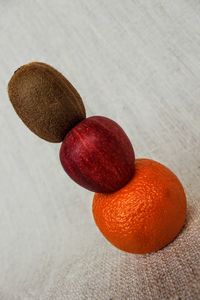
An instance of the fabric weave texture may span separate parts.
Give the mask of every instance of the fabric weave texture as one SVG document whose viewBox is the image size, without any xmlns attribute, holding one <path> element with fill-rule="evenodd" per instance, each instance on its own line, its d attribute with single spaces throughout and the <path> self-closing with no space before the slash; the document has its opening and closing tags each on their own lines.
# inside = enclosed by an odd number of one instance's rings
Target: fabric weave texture
<svg viewBox="0 0 200 300">
<path fill-rule="evenodd" d="M 200 119 L 200 1 L 194 0 L 163 1 L 159 0 L 125 0 L 121 1 L 91 0 L 43 0 L 27 1 L 1 0 L 0 5 L 0 129 L 0 296 L 1 300 L 143 300 L 161 300 L 165 299 L 184 300 L 200 300 Z M 58 156 L 60 146 L 43 141 L 30 132 L 18 118 L 9 102 L 6 89 L 9 80 L 14 70 L 31 61 L 42 61 L 50 64 L 63 73 L 77 89 L 85 103 L 88 116 L 95 115 L 103 115 L 113 119 L 121 125 L 133 143 L 137 159 L 144 157 L 159 161 L 170 168 L 180 179 L 186 191 L 188 203 L 187 224 L 177 239 L 164 249 L 152 254 L 144 255 L 133 255 L 121 252 L 109 244 L 100 234 L 94 223 L 91 211 L 93 194 L 83 189 L 71 181 L 62 169 Z"/>
</svg>

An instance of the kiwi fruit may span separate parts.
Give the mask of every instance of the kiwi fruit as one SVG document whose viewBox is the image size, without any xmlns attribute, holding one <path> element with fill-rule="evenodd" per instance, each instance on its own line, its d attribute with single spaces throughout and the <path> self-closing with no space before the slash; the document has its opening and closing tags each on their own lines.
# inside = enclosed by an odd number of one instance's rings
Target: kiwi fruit
<svg viewBox="0 0 200 300">
<path fill-rule="evenodd" d="M 62 74 L 52 67 L 44 63 L 38 62 L 33 62 L 22 66 L 16 70 L 8 84 L 8 92 L 10 100 L 15 110 L 18 115 L 30 130 L 40 137 L 50 142 L 61 142 L 69 131 L 78 123 L 86 117 L 86 114 L 83 102 L 80 96 L 76 90 L 72 85 Z"/>
</svg>

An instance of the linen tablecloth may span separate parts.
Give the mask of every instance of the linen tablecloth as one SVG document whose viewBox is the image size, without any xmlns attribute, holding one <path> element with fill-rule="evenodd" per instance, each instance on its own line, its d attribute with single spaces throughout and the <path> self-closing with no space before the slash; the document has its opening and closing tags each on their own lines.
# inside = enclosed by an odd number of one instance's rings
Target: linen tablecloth
<svg viewBox="0 0 200 300">
<path fill-rule="evenodd" d="M 107 1 L 103 0 L 32 0 L 28 1 L 0 0 L 0 185 L 0 300 L 75 300 L 90 299 L 95 300 L 142 299 L 200 299 L 200 120 L 200 1 L 196 0 L 161 1 L 155 0 L 144 1 L 140 0 Z M 184 229 L 175 241 L 161 251 L 147 255 L 139 255 L 127 254 L 116 249 L 103 238 L 94 224 L 91 208 L 93 194 L 83 189 L 71 181 L 62 169 L 58 156 L 60 145 L 46 142 L 33 135 L 17 117 L 8 99 L 7 92 L 7 83 L 15 69 L 29 61 L 42 61 L 50 64 L 61 71 L 79 91 L 85 103 L 88 115 L 102 115 L 112 118 L 122 126 L 132 141 L 137 157 L 145 157 L 160 161 L 175 172 L 185 187 L 188 202 L 187 223 Z"/>
</svg>

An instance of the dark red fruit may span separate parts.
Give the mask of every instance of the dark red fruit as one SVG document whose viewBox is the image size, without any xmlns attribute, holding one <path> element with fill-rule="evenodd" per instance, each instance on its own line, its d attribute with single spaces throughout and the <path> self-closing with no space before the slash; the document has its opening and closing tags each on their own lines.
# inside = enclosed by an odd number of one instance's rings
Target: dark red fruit
<svg viewBox="0 0 200 300">
<path fill-rule="evenodd" d="M 133 148 L 129 139 L 121 127 L 115 122 L 105 117 L 95 116 L 84 119 L 69 132 L 62 143 L 60 151 L 60 159 L 64 169 L 71 178 L 80 185 L 89 190 L 96 192 L 108 193 L 116 191 L 122 187 L 132 178 L 134 171 L 134 165 L 135 157 Z"/>
</svg>

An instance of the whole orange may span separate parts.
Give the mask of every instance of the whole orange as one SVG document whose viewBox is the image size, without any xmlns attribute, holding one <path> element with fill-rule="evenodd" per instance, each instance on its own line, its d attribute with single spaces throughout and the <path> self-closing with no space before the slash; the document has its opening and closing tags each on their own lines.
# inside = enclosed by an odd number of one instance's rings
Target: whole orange
<svg viewBox="0 0 200 300">
<path fill-rule="evenodd" d="M 144 254 L 156 251 L 162 248 L 171 242 L 177 236 L 184 224 L 186 216 L 186 197 L 182 185 L 176 176 L 167 168 L 161 164 L 155 161 L 147 159 L 137 159 L 135 163 L 135 174 L 128 184 L 116 192 L 108 194 L 96 193 L 93 200 L 93 213 L 96 224 L 108 241 L 118 248 L 127 252 Z"/>
</svg>

